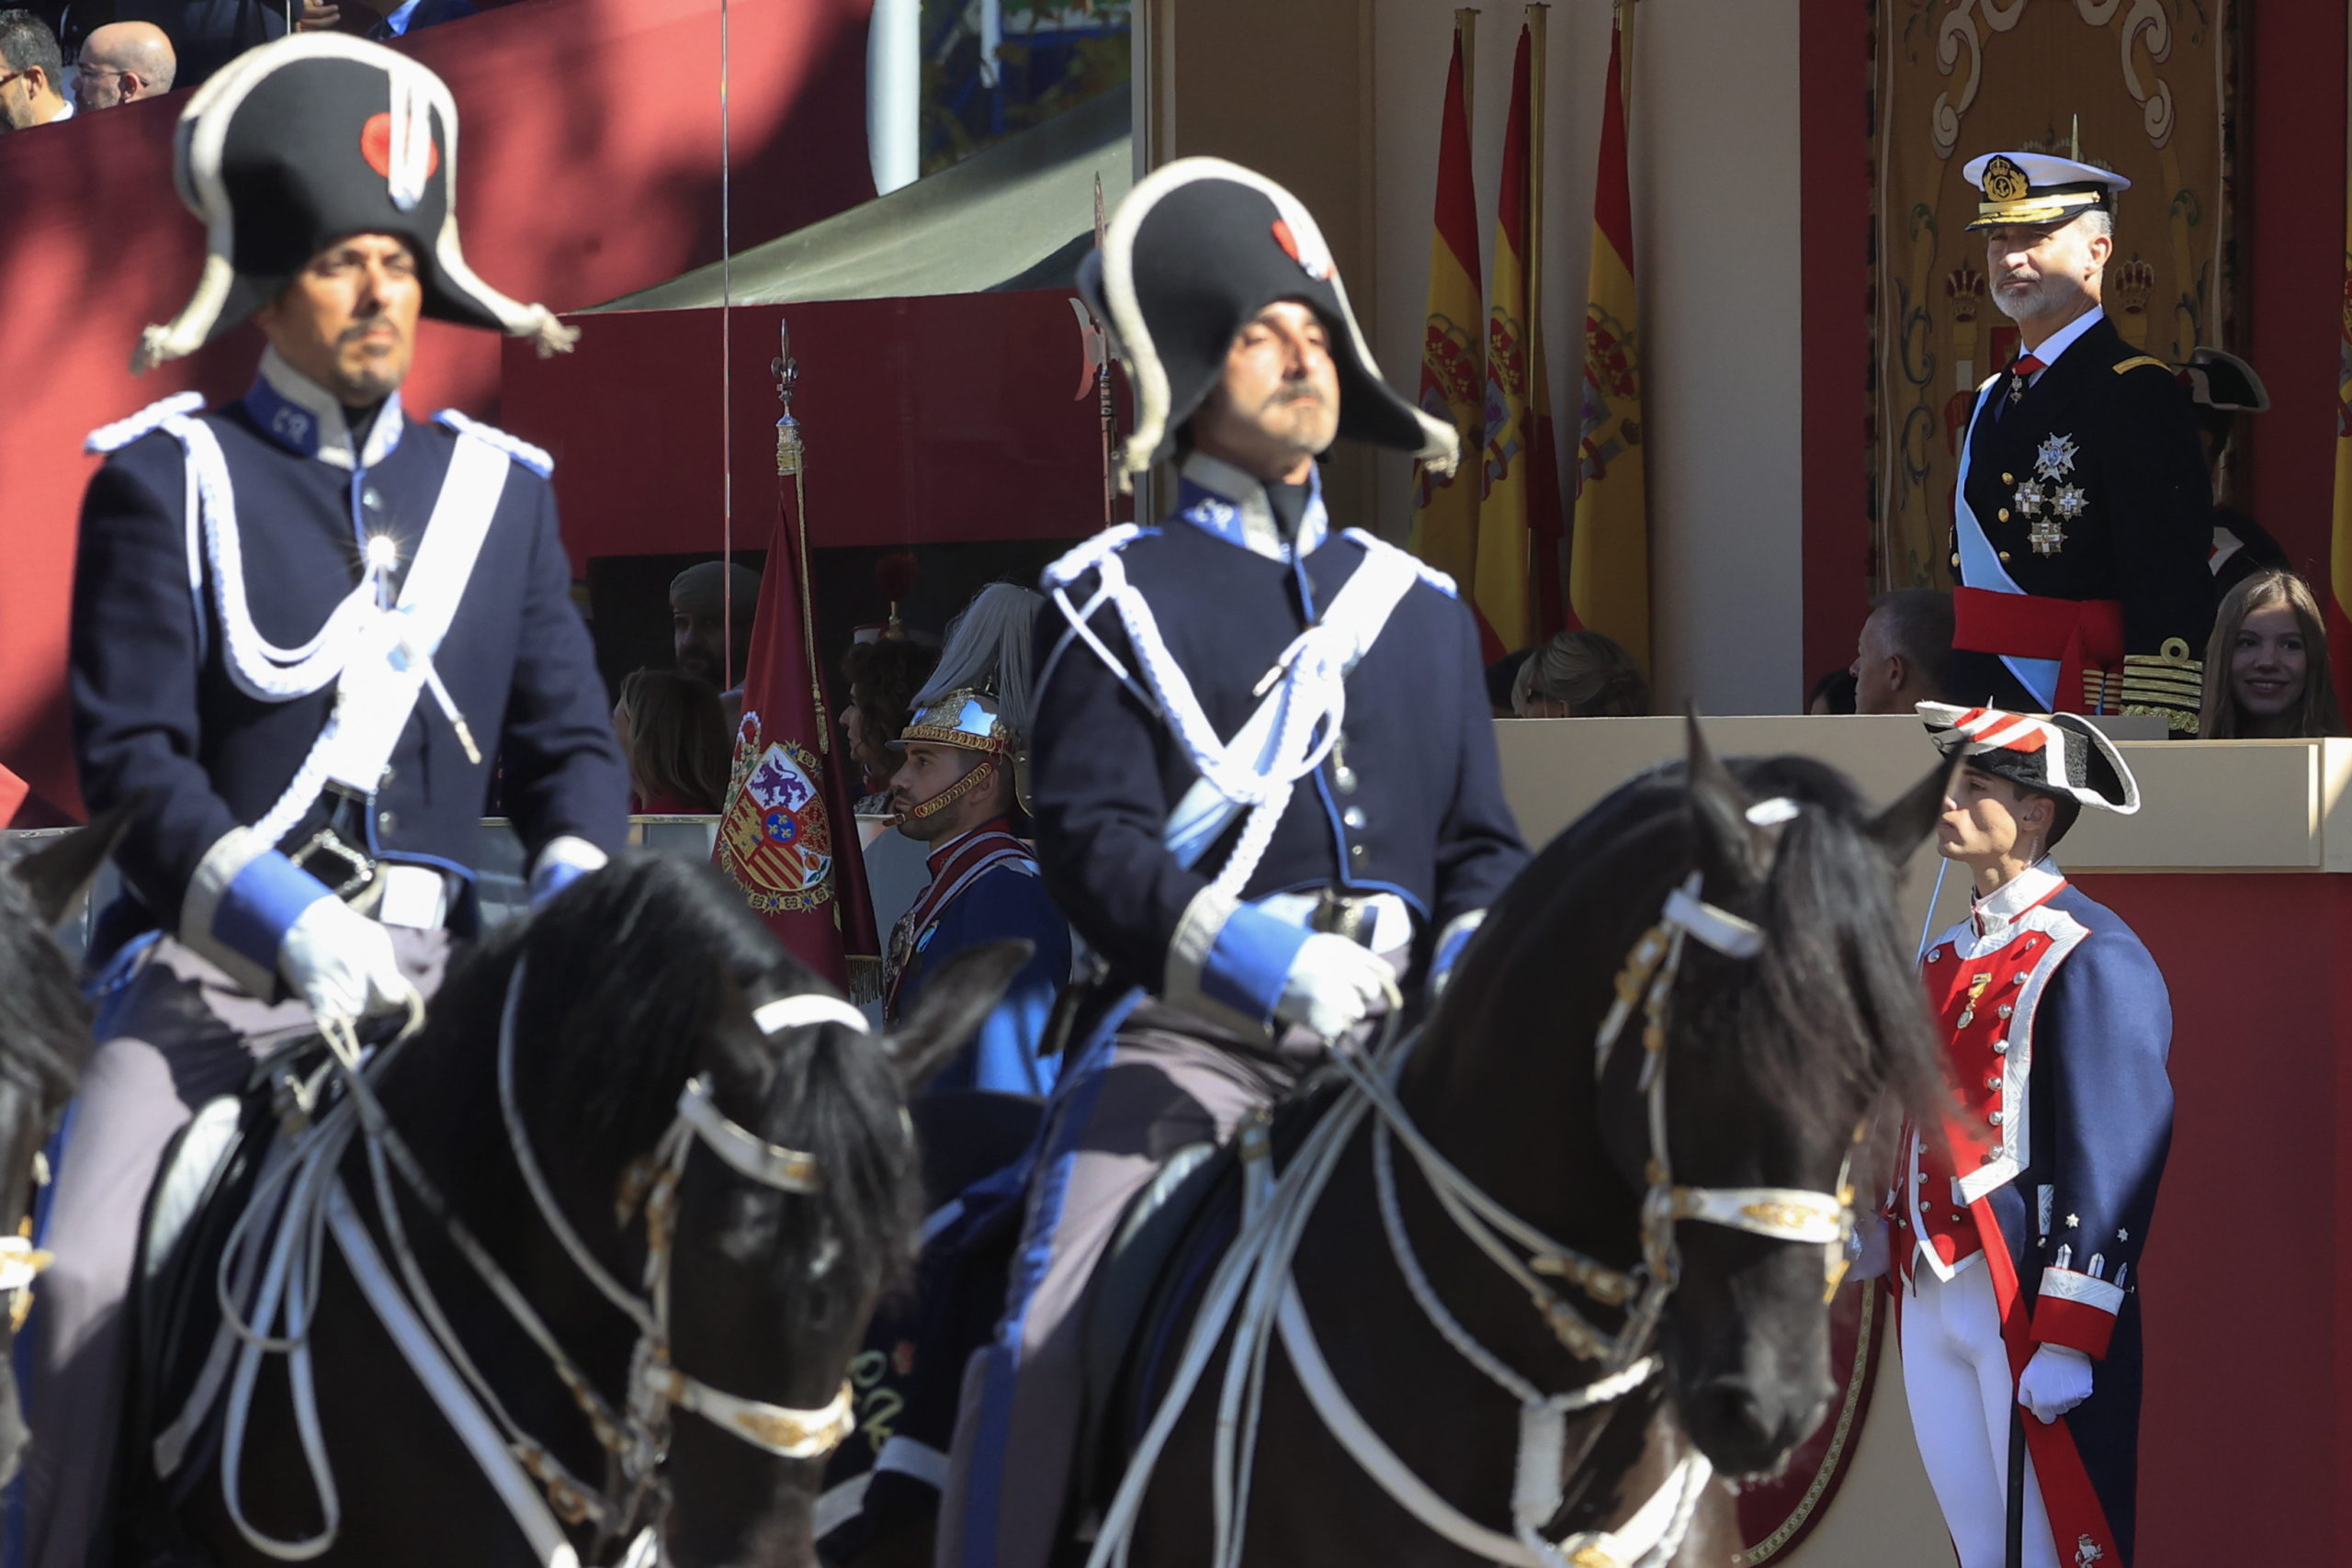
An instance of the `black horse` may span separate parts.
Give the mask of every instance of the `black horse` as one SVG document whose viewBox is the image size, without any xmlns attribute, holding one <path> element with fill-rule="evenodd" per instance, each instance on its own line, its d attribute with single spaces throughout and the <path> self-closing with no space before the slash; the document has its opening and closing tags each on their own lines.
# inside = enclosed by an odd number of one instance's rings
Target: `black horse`
<svg viewBox="0 0 2352 1568">
<path fill-rule="evenodd" d="M 28 1212 L 36 1156 L 55 1124 L 92 1047 L 90 1018 L 71 962 L 51 933 L 96 874 L 131 819 L 134 807 L 124 807 L 0 866 L 0 1231 L 13 1234 L 17 1222 Z M 26 1434 L 8 1348 L 13 1334 L 14 1313 L 0 1313 L 0 1483 L 14 1476 L 22 1458 Z M 19 1276 L 28 1265 L 19 1257 L 0 1266 Z"/>
<path fill-rule="evenodd" d="M 1225 1468 L 1227 1503 L 1214 1504 L 1228 1329 L 1149 1474 L 1131 1474 L 1132 1563 L 1185 1568 L 1216 1562 L 1218 1518 L 1229 1520 L 1227 1562 L 1726 1563 L 1742 1546 L 1724 1477 L 1771 1472 L 1819 1422 L 1830 1399 L 1826 1303 L 1838 1277 L 1849 1171 L 1875 1172 L 1860 1130 L 1882 1101 L 1923 1105 L 1934 1084 L 1935 1044 L 1894 911 L 1894 869 L 1928 829 L 1944 796 L 1941 771 L 1873 819 L 1841 774 L 1801 757 L 1716 763 L 1693 726 L 1688 763 L 1652 771 L 1622 787 L 1552 843 L 1492 912 L 1395 1078 L 1392 1118 L 1367 1111 L 1334 1151 L 1329 1185 L 1303 1218 L 1289 1271 L 1306 1337 L 1328 1371 L 1318 1407 L 1286 1333 L 1269 1326 L 1262 1372 Z M 1461 1179 L 1443 1192 L 1409 1145 L 1408 1126 Z M 1294 1145 L 1313 1094 L 1276 1119 L 1272 1145 Z M 1333 1390 L 1360 1423 L 1352 1449 L 1335 1437 Z M 1548 1427 L 1530 1402 L 1547 1399 L 1561 1416 Z M 1164 1356 L 1148 1410 L 1169 1384 Z"/>
<path fill-rule="evenodd" d="M 340 1505 L 340 1528 L 319 1562 L 513 1564 L 615 1562 L 652 1526 L 665 1562 L 688 1567 L 809 1562 L 810 1506 L 845 1367 L 876 1300 L 910 1264 L 921 1209 L 917 1159 L 903 1111 L 904 1092 L 968 1038 L 1023 956 L 1018 943 L 976 952 L 927 987 L 918 1016 L 883 1040 L 855 1032 L 831 1006 L 775 1005 L 823 989 L 705 868 L 651 856 L 620 858 L 496 935 L 459 964 L 375 1086 L 384 1120 L 413 1158 L 417 1179 L 394 1174 L 401 1229 L 455 1338 L 514 1425 L 545 1451 L 526 1458 L 569 1540 L 561 1551 L 535 1550 L 362 1294 L 341 1247 L 326 1247 L 309 1340 L 318 1419 Z M 271 1367 L 251 1400 L 239 1476 L 250 1526 L 280 1540 L 316 1534 L 323 1527 L 283 1375 Z M 233 1525 L 217 1475 L 208 1473 L 182 1509 L 185 1525 L 220 1564 L 269 1562 Z M 342 1156 L 341 1179 L 383 1257 L 396 1256 L 363 1145 Z M 536 1337 L 461 1249 L 469 1238 L 521 1296 L 545 1337 Z M 638 1299 L 632 1310 L 606 1298 L 559 1228 L 616 1290 Z M 648 1368 L 643 1322 L 632 1311 L 659 1313 L 664 1333 Z M 533 1163 L 562 1225 L 552 1225 L 530 1190 Z M 696 1403 L 688 1382 L 752 1405 Z M 549 1347 L 574 1369 L 581 1387 L 566 1387 Z"/>
</svg>

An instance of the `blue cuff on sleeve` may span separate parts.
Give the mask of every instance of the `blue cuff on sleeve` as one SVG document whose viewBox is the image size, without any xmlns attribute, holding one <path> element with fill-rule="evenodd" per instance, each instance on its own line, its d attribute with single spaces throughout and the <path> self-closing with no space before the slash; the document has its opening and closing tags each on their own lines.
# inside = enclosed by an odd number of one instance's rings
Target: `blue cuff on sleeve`
<svg viewBox="0 0 2352 1568">
<path fill-rule="evenodd" d="M 1219 930 L 1202 967 L 1201 992 L 1211 1000 L 1262 1022 L 1272 1019 L 1288 972 L 1309 932 L 1245 903 L 1236 908 Z"/>
<path fill-rule="evenodd" d="M 254 859 L 239 871 L 221 896 L 211 924 L 211 938 L 266 971 L 275 971 L 278 949 L 288 930 L 312 905 L 334 895 L 322 881 L 297 867 L 285 854 L 271 851 Z"/>
<path fill-rule="evenodd" d="M 552 860 L 537 867 L 529 883 L 529 905 L 536 908 L 587 873 L 588 868 L 570 862 Z"/>
</svg>

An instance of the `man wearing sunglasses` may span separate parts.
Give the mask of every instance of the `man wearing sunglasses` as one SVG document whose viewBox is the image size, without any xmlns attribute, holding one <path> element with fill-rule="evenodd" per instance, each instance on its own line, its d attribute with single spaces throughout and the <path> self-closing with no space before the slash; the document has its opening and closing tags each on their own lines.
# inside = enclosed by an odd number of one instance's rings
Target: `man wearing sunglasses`
<svg viewBox="0 0 2352 1568">
<path fill-rule="evenodd" d="M 0 10 L 0 130 L 21 130 L 68 118 L 75 110 L 62 92 L 63 61 L 55 35 L 39 17 L 24 9 Z"/>
</svg>

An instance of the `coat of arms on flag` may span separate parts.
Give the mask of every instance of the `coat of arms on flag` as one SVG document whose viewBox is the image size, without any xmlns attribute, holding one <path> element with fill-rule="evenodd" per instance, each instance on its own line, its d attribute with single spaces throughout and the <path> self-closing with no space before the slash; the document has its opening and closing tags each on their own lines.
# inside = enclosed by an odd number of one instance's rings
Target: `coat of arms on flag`
<svg viewBox="0 0 2352 1568">
<path fill-rule="evenodd" d="M 833 854 L 823 799 L 816 781 L 822 764 L 813 753 L 788 739 L 763 745 L 759 716 L 747 708 L 739 729 L 729 806 L 719 826 L 719 861 L 729 878 L 743 890 L 752 908 L 763 914 L 812 909 L 831 899 Z"/>
</svg>

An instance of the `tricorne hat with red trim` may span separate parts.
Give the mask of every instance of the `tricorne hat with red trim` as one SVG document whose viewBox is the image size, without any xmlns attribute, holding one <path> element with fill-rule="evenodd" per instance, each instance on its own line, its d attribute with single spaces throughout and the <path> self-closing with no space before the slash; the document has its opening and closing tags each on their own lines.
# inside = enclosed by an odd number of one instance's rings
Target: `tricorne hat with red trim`
<svg viewBox="0 0 2352 1568">
<path fill-rule="evenodd" d="M 448 86 L 427 66 L 381 45 L 333 32 L 286 37 L 246 51 L 205 82 L 183 110 L 175 131 L 174 184 L 184 204 L 206 225 L 208 253 L 195 292 L 170 323 L 145 327 L 131 361 L 134 373 L 192 353 L 247 319 L 329 244 L 356 233 L 387 233 L 404 239 L 414 254 L 425 316 L 536 339 L 543 354 L 570 348 L 578 334 L 542 305 L 520 303 L 486 284 L 469 268 L 459 247 L 456 213 L 457 108 Z"/>
<path fill-rule="evenodd" d="M 1968 764 L 2037 792 L 2073 799 L 2084 806 L 2125 816 L 2138 812 L 2142 801 L 2136 781 L 2115 745 L 2086 719 L 2074 714 L 2024 715 L 1989 707 L 1964 707 L 1924 701 L 1917 705 L 1918 713 L 1939 750 L 1946 756 L 1962 755 Z"/>
</svg>

